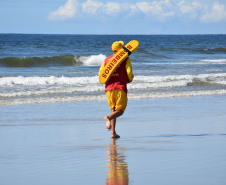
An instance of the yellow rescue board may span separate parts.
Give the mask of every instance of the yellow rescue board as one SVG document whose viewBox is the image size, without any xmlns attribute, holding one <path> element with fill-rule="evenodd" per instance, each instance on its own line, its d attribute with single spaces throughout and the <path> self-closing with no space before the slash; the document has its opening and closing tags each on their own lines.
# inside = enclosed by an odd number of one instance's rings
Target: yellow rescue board
<svg viewBox="0 0 226 185">
<path fill-rule="evenodd" d="M 110 60 L 102 70 L 99 74 L 99 82 L 102 84 L 106 83 L 109 79 L 113 73 L 126 58 L 131 54 L 137 50 L 139 43 L 137 40 L 132 40 L 117 52 Z"/>
</svg>

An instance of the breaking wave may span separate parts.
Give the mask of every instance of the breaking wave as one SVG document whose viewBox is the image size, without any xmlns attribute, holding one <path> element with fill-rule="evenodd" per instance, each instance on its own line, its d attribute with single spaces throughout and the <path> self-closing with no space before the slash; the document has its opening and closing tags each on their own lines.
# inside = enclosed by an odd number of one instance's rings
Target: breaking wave
<svg viewBox="0 0 226 185">
<path fill-rule="evenodd" d="M 144 63 L 142 63 L 140 64 L 147 65 L 226 65 L 226 59 L 206 59 L 196 62 L 160 62 L 162 63 L 158 62 Z"/>
<path fill-rule="evenodd" d="M 98 55 L 85 56 L 81 56 L 67 55 L 63 56 L 43 57 L 9 57 L 1 59 L 0 60 L 0 66 L 5 67 L 44 67 L 63 66 L 72 66 L 77 65 L 96 66 L 100 66 L 106 57 L 105 55 L 100 54 Z"/>
<path fill-rule="evenodd" d="M 226 53 L 226 48 L 222 47 L 219 47 L 217 48 L 204 49 L 201 51 L 206 51 L 209 52 L 207 51 L 214 52 L 221 52 Z"/>
<path fill-rule="evenodd" d="M 98 76 L 88 77 L 57 77 L 53 76 L 47 77 L 24 77 L 21 76 L 17 77 L 0 77 L 0 86 L 1 90 L 0 95 L 0 105 L 22 104 L 35 103 L 51 103 L 58 102 L 81 101 L 99 101 L 105 100 L 104 89 L 104 85 L 99 84 Z M 226 95 L 226 73 L 218 73 L 216 74 L 183 75 L 153 76 L 135 76 L 133 83 L 129 84 L 128 85 L 130 99 L 159 98 L 182 97 L 212 95 Z"/>
<path fill-rule="evenodd" d="M 7 99 L 0 101 L 0 105 L 11 105 L 24 104 L 45 103 L 69 102 L 78 101 L 106 101 L 106 96 L 102 94 L 103 95 L 98 94 L 100 95 L 91 95 L 93 96 L 88 95 L 84 95 L 76 96 L 78 95 L 71 96 L 67 96 L 47 97 L 24 97 L 11 99 Z M 131 93 L 128 95 L 129 99 L 146 99 L 167 98 L 183 97 L 200 96 L 221 95 L 226 95 L 226 90 L 222 89 L 220 90 L 212 90 L 192 91 L 169 92 L 151 93 Z"/>
<path fill-rule="evenodd" d="M 135 76 L 134 80 L 132 84 L 129 84 L 129 87 L 132 88 L 136 89 L 136 87 L 144 88 L 157 87 L 155 88 L 163 87 L 184 86 L 189 85 L 192 83 L 198 83 L 202 82 L 207 84 L 210 83 L 217 83 L 225 82 L 226 80 L 226 73 L 218 73 L 214 74 L 210 74 L 188 75 L 179 75 L 157 76 Z M 9 86 L 28 86 L 51 85 L 76 85 L 81 87 L 82 86 L 95 85 L 99 85 L 98 76 L 88 77 L 63 77 L 65 76 L 59 77 L 52 76 L 48 77 L 26 77 L 21 76 L 17 77 L 1 77 L 0 80 L 0 87 Z"/>
</svg>

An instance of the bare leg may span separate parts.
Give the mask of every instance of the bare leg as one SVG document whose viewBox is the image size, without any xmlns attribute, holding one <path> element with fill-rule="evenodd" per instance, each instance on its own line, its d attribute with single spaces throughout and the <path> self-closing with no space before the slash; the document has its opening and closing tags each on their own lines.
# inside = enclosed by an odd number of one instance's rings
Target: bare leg
<svg viewBox="0 0 226 185">
<path fill-rule="evenodd" d="M 112 134 L 111 138 L 119 138 L 120 136 L 116 134 L 115 128 L 116 126 L 116 118 L 120 117 L 124 112 L 120 110 L 116 110 L 112 109 L 111 112 L 112 113 L 108 116 L 105 116 L 105 120 L 106 120 L 108 119 L 110 123 L 110 128 L 108 129 L 111 129 L 111 134 Z"/>
<path fill-rule="evenodd" d="M 125 111 L 120 110 L 116 110 L 112 109 L 111 112 L 110 116 L 108 116 L 109 118 L 109 120 L 115 119 L 121 116 L 124 112 Z"/>
<path fill-rule="evenodd" d="M 116 122 L 116 118 L 111 118 L 111 121 L 110 118 L 109 119 L 110 120 L 111 128 L 111 132 L 112 136 L 116 136 L 116 130 L 115 132 Z M 112 108 L 111 113 L 112 114 L 108 117 L 110 117 L 112 115 L 114 115 L 115 110 L 113 109 Z"/>
</svg>

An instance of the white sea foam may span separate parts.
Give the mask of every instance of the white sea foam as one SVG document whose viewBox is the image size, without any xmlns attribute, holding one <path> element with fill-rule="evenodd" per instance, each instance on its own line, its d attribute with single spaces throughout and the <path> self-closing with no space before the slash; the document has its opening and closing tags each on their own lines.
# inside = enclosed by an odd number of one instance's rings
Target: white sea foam
<svg viewBox="0 0 226 185">
<path fill-rule="evenodd" d="M 74 87 L 66 87 L 62 88 L 62 86 L 54 88 L 48 88 L 40 89 L 40 87 L 37 91 L 36 89 L 32 90 L 26 90 L 25 92 L 23 88 L 21 91 L 14 92 L 10 92 L 0 93 L 0 97 L 15 97 L 24 96 L 41 95 L 46 95 L 63 94 L 68 94 L 80 92 L 95 92 L 99 91 L 104 92 L 104 86 L 96 86 L 88 85 L 90 86 Z"/>
<path fill-rule="evenodd" d="M 218 78 L 226 78 L 226 73 L 219 73 L 215 74 L 208 74 L 190 75 L 177 75 L 159 76 L 136 76 L 134 79 L 135 82 L 165 82 L 176 81 L 187 80 L 189 82 L 194 79 L 198 79 L 203 81 L 210 80 L 216 80 Z"/>
<path fill-rule="evenodd" d="M 104 95 L 89 96 L 87 95 L 83 95 L 79 96 L 70 97 L 66 96 L 52 97 L 45 98 L 47 97 L 28 98 L 19 98 L 8 100 L 4 100 L 0 101 L 0 105 L 9 105 L 26 104 L 43 103 L 48 103 L 65 102 L 82 101 L 102 101 L 106 99 L 106 96 Z"/>
<path fill-rule="evenodd" d="M 98 76 L 90 77 L 56 77 L 53 76 L 49 77 L 6 77 L 0 78 L 0 87 L 3 89 L 0 93 L 0 97 L 17 97 L 38 95 L 39 96 L 43 95 L 64 94 L 71 94 L 93 92 L 97 92 L 104 91 L 104 85 L 101 85 L 98 80 Z M 142 90 L 155 89 L 162 88 L 166 88 L 185 87 L 189 85 L 200 85 L 200 83 L 204 83 L 209 85 L 213 84 L 226 85 L 226 73 L 219 73 L 217 74 L 211 74 L 189 75 L 180 75 L 158 76 L 135 76 L 133 83 L 128 84 L 128 89 L 137 91 Z"/>
<path fill-rule="evenodd" d="M 83 63 L 84 65 L 89 66 L 100 66 L 103 62 L 106 57 L 105 55 L 101 54 L 97 55 L 92 55 L 89 57 L 81 57 L 79 61 Z"/>
<path fill-rule="evenodd" d="M 130 94 L 128 95 L 130 99 L 144 99 L 161 98 L 165 98 L 182 97 L 200 96 L 215 95 L 226 95 L 226 91 L 225 89 L 222 89 L 218 90 L 212 90 L 194 91 L 189 91 L 171 92 L 166 92 L 150 93 L 132 94 Z"/>
<path fill-rule="evenodd" d="M 208 63 L 215 63 L 216 64 L 217 63 L 222 64 L 226 64 L 226 59 L 208 59 L 204 60 L 201 60 Z"/>
<path fill-rule="evenodd" d="M 56 77 L 52 76 L 48 77 L 24 77 L 21 76 L 17 77 L 4 77 L 0 78 L 0 85 L 1 89 L 0 96 L 0 105 L 31 103 L 55 102 L 72 101 L 89 101 L 104 100 L 102 93 L 104 94 L 104 85 L 99 83 L 98 76 L 88 77 Z M 226 91 L 223 86 L 226 85 L 226 73 L 218 73 L 216 74 L 183 75 L 153 76 L 135 76 L 133 83 L 128 84 L 129 96 L 133 99 L 151 98 L 172 97 L 177 97 L 198 96 L 205 95 L 226 94 Z M 206 90 L 203 90 L 200 86 L 205 85 Z M 190 86 L 195 86 L 196 90 L 194 92 L 194 88 L 190 88 Z M 159 90 L 157 89 L 163 88 L 165 89 Z M 215 88 L 218 84 L 218 89 Z M 152 89 L 156 90 L 154 93 Z"/>
<path fill-rule="evenodd" d="M 226 64 L 226 59 L 206 59 L 204 60 L 203 60 L 195 62 L 161 62 L 163 63 L 158 62 L 146 63 L 141 63 L 144 65 L 203 65 L 218 64 Z"/>
<path fill-rule="evenodd" d="M 66 96 L 50 97 L 46 98 L 46 97 L 26 98 L 19 98 L 7 100 L 4 100 L 0 101 L 0 105 L 10 105 L 25 104 L 44 103 L 68 102 L 79 101 L 106 101 L 106 99 L 105 95 L 82 95 L 80 96 L 72 96 L 70 97 Z M 184 97 L 198 96 L 217 95 L 226 95 L 226 90 L 224 89 L 220 89 L 222 90 L 215 90 L 209 91 L 211 90 L 195 91 L 191 91 L 173 92 L 145 93 L 131 93 L 128 95 L 130 100 L 131 99 L 148 99 L 165 98 Z"/>
<path fill-rule="evenodd" d="M 46 85 L 60 85 L 65 84 L 69 85 L 78 84 L 91 84 L 100 83 L 98 82 L 98 78 L 97 76 L 91 77 L 63 77 L 65 76 L 60 77 L 56 77 L 52 76 L 48 77 L 24 77 L 20 76 L 18 77 L 4 77 L 0 78 L 0 86 L 6 86 L 23 85 L 27 86 Z"/>
<path fill-rule="evenodd" d="M 0 78 L 0 87 L 7 86 L 28 86 L 49 85 L 75 85 L 79 86 L 84 85 L 100 85 L 99 83 L 98 76 L 88 77 L 56 77 L 52 76 L 48 77 L 24 77 L 21 76 L 17 77 L 4 77 Z M 210 74 L 188 75 L 179 75 L 157 76 L 135 76 L 134 81 L 136 83 L 131 83 L 134 84 L 139 83 L 146 87 L 145 85 L 151 86 L 147 83 L 157 83 L 157 82 L 162 86 L 164 86 L 159 83 L 162 82 L 168 82 L 168 86 L 169 86 L 170 82 L 175 83 L 179 83 L 184 84 L 186 80 L 188 84 L 189 83 L 193 81 L 194 79 L 202 81 L 218 81 L 226 78 L 226 73 L 218 73 L 214 74 Z"/>
<path fill-rule="evenodd" d="M 216 83 L 218 84 L 225 85 L 226 85 L 226 81 L 217 81 Z"/>
<path fill-rule="evenodd" d="M 160 62 L 153 62 L 151 63 L 142 63 L 140 64 L 147 65 L 205 65 L 208 63 L 202 62 L 179 62 L 177 63 L 175 62 L 176 63 L 172 62 L 174 63 L 170 62 L 165 63 L 167 62 L 158 63 Z"/>
<path fill-rule="evenodd" d="M 168 88 L 177 87 L 181 87 L 186 86 L 189 82 L 193 82 L 191 80 L 187 81 L 188 80 L 180 80 L 182 81 L 171 82 L 173 81 L 169 82 L 161 82 L 145 83 L 132 83 L 128 85 L 128 89 L 140 89 L 155 88 L 165 88 L 170 87 Z"/>
</svg>

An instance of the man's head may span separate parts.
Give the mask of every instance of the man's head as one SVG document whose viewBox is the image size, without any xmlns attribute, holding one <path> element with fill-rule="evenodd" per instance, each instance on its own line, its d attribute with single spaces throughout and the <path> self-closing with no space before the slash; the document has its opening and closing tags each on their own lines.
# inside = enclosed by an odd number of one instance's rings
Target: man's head
<svg viewBox="0 0 226 185">
<path fill-rule="evenodd" d="M 123 47 L 124 43 L 123 41 L 117 41 L 113 43 L 112 46 L 112 50 L 114 53 L 118 53 L 116 52 L 118 51 Z"/>
</svg>

